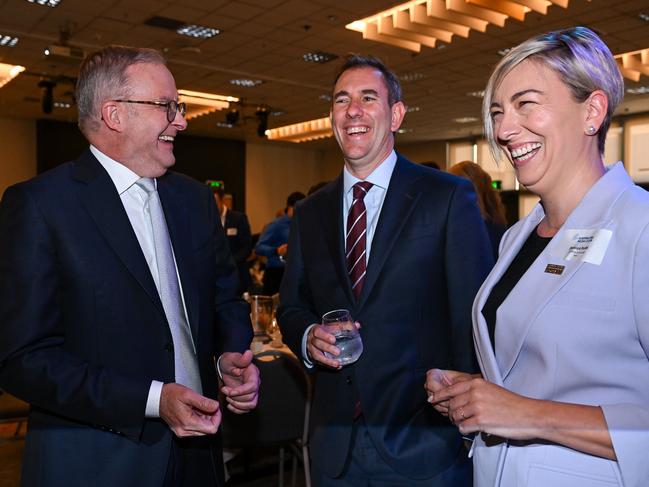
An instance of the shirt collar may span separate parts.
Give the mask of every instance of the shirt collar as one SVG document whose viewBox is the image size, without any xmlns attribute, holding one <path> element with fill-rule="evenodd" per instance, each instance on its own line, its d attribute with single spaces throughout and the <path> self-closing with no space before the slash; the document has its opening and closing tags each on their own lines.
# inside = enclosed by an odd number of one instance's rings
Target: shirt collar
<svg viewBox="0 0 649 487">
<path fill-rule="evenodd" d="M 118 192 L 121 195 L 140 179 L 141 177 L 122 164 L 109 157 L 92 145 L 90 145 L 90 150 L 104 168 L 108 173 Z M 157 186 L 157 181 L 154 180 Z"/>
<path fill-rule="evenodd" d="M 374 170 L 365 180 L 385 190 L 388 188 L 392 173 L 396 164 L 397 158 L 396 152 L 393 149 L 386 159 L 374 169 Z M 344 194 L 347 194 L 355 184 L 361 180 L 352 175 L 347 169 L 345 165 L 343 169 L 344 185 Z"/>
</svg>

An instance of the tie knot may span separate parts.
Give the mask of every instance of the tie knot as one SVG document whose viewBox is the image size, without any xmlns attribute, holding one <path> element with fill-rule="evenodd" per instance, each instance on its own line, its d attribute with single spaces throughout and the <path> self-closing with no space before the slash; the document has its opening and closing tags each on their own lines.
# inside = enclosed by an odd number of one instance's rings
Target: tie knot
<svg viewBox="0 0 649 487">
<path fill-rule="evenodd" d="M 155 184 L 153 179 L 151 178 L 141 178 L 135 183 L 140 187 L 148 194 L 150 194 L 156 190 Z"/>
<path fill-rule="evenodd" d="M 354 199 L 363 199 L 373 185 L 373 184 L 367 181 L 363 181 L 356 183 L 353 187 L 353 195 Z"/>
</svg>

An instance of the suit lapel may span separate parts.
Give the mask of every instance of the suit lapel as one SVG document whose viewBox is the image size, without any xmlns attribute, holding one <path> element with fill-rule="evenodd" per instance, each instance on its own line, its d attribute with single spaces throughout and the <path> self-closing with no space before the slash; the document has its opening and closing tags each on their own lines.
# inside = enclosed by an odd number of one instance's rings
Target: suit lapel
<svg viewBox="0 0 649 487">
<path fill-rule="evenodd" d="M 364 304 L 372 288 L 375 284 L 384 265 L 405 223 L 419 198 L 419 194 L 411 191 L 412 185 L 417 178 L 415 173 L 406 161 L 399 156 L 392 174 L 387 192 L 381 210 L 372 242 L 365 281 L 362 292 L 359 298 L 358 306 L 359 310 Z"/>
<path fill-rule="evenodd" d="M 75 163 L 73 178 L 83 184 L 79 185 L 79 198 L 95 223 L 98 229 L 118 257 L 144 290 L 159 311 L 164 315 L 163 307 L 144 256 L 119 196 L 110 177 L 93 155 L 88 150 Z"/>
<path fill-rule="evenodd" d="M 572 278 L 584 263 L 580 260 L 565 260 L 554 251 L 556 247 L 570 229 L 595 229 L 604 228 L 608 225 L 609 213 L 615 201 L 625 190 L 633 184 L 620 165 L 614 167 L 590 189 L 546 248 L 527 271 L 502 304 L 497 312 L 496 343 L 496 352 L 494 356 L 485 321 L 480 312 L 493 287 L 500 279 L 528 237 L 544 216 L 543 208 L 539 204 L 523 222 L 521 228 L 503 248 L 503 252 L 492 272 L 484 283 L 474 306 L 475 339 L 476 349 L 488 379 L 500 384 L 509 374 L 519 355 L 531 327 L 548 303 Z M 559 275 L 544 272 L 548 264 L 552 264 L 564 266 L 563 272 Z"/>
<path fill-rule="evenodd" d="M 182 291 L 193 337 L 198 337 L 198 293 L 195 276 L 189 224 L 190 216 L 186 213 L 189 205 L 185 203 L 183 196 L 171 182 L 169 174 L 157 179 L 158 185 L 158 191 L 163 208 L 178 270 L 182 287 Z"/>
<path fill-rule="evenodd" d="M 334 265 L 339 280 L 350 303 L 355 303 L 355 298 L 352 291 L 349 277 L 346 269 L 345 248 L 345 230 L 342 217 L 343 213 L 343 189 L 344 191 L 343 175 L 341 174 L 336 181 L 336 183 L 322 201 L 322 205 L 320 209 L 320 215 L 324 230 L 325 237 Z"/>
</svg>

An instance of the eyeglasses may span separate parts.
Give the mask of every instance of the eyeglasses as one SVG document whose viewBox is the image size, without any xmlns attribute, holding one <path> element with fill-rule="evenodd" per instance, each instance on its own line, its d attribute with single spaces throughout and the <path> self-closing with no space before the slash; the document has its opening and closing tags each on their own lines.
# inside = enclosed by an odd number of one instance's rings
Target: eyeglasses
<svg viewBox="0 0 649 487">
<path fill-rule="evenodd" d="M 113 100 L 111 101 L 125 103 L 144 104 L 158 106 L 166 108 L 166 113 L 167 119 L 169 123 L 173 122 L 175 118 L 178 111 L 184 117 L 186 113 L 186 103 L 182 102 L 176 102 L 175 100 L 165 101 L 167 102 L 159 101 L 152 101 L 130 100 Z"/>
</svg>

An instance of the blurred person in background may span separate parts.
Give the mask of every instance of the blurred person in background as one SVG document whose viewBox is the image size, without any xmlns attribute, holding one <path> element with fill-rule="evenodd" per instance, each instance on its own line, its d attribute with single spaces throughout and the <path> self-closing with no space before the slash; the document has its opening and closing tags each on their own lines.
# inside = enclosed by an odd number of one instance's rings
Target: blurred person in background
<svg viewBox="0 0 649 487">
<path fill-rule="evenodd" d="M 447 172 L 468 179 L 472 182 L 476 192 L 481 215 L 485 223 L 493 249 L 494 260 L 497 259 L 499 243 L 507 227 L 505 209 L 498 192 L 493 188 L 491 176 L 477 164 L 471 161 L 463 161 L 452 166 Z"/>
<path fill-rule="evenodd" d="M 282 277 L 284 272 L 285 258 L 288 248 L 288 242 L 290 222 L 294 212 L 294 206 L 301 200 L 305 198 L 304 194 L 298 191 L 290 194 L 287 198 L 286 205 L 282 215 L 276 218 L 265 227 L 255 247 L 255 253 L 266 258 L 265 269 L 263 279 L 263 294 L 270 296 L 278 293 Z"/>
<path fill-rule="evenodd" d="M 252 251 L 252 239 L 250 227 L 246 214 L 241 212 L 235 211 L 224 204 L 224 200 L 225 194 L 222 188 L 212 188 L 214 196 L 219 212 L 221 223 L 227 237 L 230 250 L 238 269 L 239 279 L 239 293 L 242 294 L 250 289 L 251 279 L 248 259 Z"/>
</svg>

